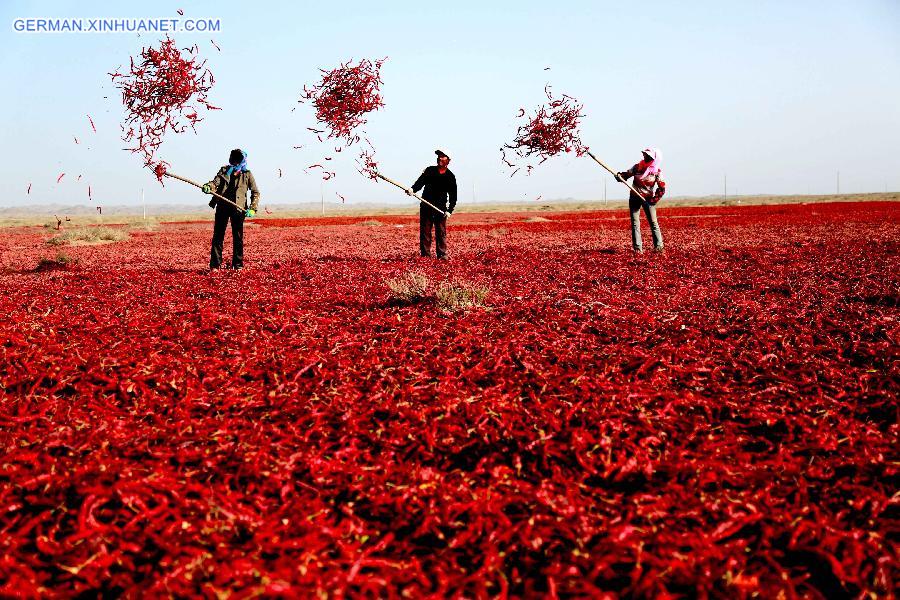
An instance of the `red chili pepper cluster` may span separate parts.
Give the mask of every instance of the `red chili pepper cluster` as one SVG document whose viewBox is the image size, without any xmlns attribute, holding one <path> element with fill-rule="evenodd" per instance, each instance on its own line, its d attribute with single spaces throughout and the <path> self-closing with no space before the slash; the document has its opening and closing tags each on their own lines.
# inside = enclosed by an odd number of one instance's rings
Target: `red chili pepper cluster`
<svg viewBox="0 0 900 600">
<path fill-rule="evenodd" d="M 116 244 L 65 248 L 72 261 L 36 270 L 39 261 L 57 256 L 42 230 L 21 227 L 0 240 L 0 366 L 0 596 L 385 597 L 891 598 L 900 579 L 898 548 L 900 297 L 896 202 L 662 209 L 659 214 L 667 241 L 666 255 L 631 255 L 627 212 L 523 214 L 454 215 L 449 264 L 415 259 L 418 216 L 359 217 L 265 220 L 246 232 L 247 269 L 212 277 L 201 272 L 209 240 L 208 223 L 171 223 Z M 488 308 L 445 314 L 431 300 L 396 307 L 385 281 L 420 270 L 431 282 L 460 281 L 489 286 Z"/>
<path fill-rule="evenodd" d="M 160 42 L 160 48 L 147 47 L 143 49 L 137 59 L 131 57 L 130 70 L 126 73 L 115 72 L 110 75 L 117 88 L 121 90 L 122 98 L 126 113 L 122 128 L 124 141 L 132 145 L 129 149 L 133 152 L 142 154 L 146 165 L 152 169 L 156 167 L 155 155 L 167 130 L 182 133 L 202 120 L 198 115 L 198 107 L 214 110 L 219 109 L 210 104 L 207 96 L 214 83 L 214 77 L 199 58 L 197 45 L 181 50 L 170 37 Z"/>
<path fill-rule="evenodd" d="M 161 183 L 163 183 L 163 179 L 167 172 L 168 167 L 170 166 L 169 163 L 160 160 L 155 162 L 153 169 L 155 175 Z"/>
<path fill-rule="evenodd" d="M 535 156 L 540 158 L 541 163 L 554 156 L 563 152 L 575 152 L 579 157 L 589 149 L 582 144 L 578 128 L 579 121 L 583 116 L 581 112 L 583 106 L 570 96 L 563 94 L 561 98 L 554 98 L 550 86 L 545 86 L 545 93 L 548 99 L 548 104 L 539 106 L 533 117 L 527 119 L 525 109 L 520 109 L 519 117 L 526 117 L 527 122 L 519 127 L 513 141 L 501 148 L 502 159 L 509 166 L 516 166 L 506 158 L 506 150 L 511 150 L 520 158 L 526 159 Z"/>
<path fill-rule="evenodd" d="M 332 70 L 322 70 L 322 80 L 311 88 L 304 87 L 301 101 L 310 101 L 316 111 L 316 120 L 328 129 L 328 138 L 341 138 L 349 145 L 360 140 L 359 136 L 354 132 L 356 128 L 366 123 L 366 114 L 384 106 L 380 93 L 380 69 L 385 59 L 372 61 L 365 59 L 354 65 L 349 61 Z"/>
<path fill-rule="evenodd" d="M 374 147 L 368 150 L 364 149 L 360 152 L 358 163 L 359 167 L 359 172 L 365 176 L 373 180 L 377 180 L 378 169 L 378 165 L 375 159 L 375 154 Z"/>
</svg>

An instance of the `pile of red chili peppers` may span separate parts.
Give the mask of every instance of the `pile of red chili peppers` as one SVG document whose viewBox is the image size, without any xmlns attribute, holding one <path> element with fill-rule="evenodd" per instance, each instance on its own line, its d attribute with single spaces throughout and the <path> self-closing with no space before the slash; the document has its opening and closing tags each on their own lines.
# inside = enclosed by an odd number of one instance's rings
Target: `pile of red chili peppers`
<svg viewBox="0 0 900 600">
<path fill-rule="evenodd" d="M 506 150 L 512 150 L 515 155 L 521 158 L 539 157 L 541 163 L 554 156 L 564 152 L 575 152 L 579 157 L 588 150 L 581 141 L 578 129 L 579 120 L 585 115 L 580 114 L 583 106 L 570 96 L 564 94 L 559 98 L 554 98 L 550 86 L 545 86 L 545 93 L 548 99 L 547 103 L 538 107 L 533 117 L 527 117 L 524 109 L 520 109 L 519 117 L 526 118 L 526 123 L 518 127 L 516 135 L 512 142 L 503 146 L 501 150 L 503 161 L 509 166 L 516 166 L 507 159 Z"/>
<path fill-rule="evenodd" d="M 212 278 L 201 270 L 210 244 L 208 223 L 166 224 L 112 245 L 65 248 L 72 261 L 46 268 L 58 250 L 45 242 L 56 233 L 25 227 L 0 235 L 0 311 L 12 317 L 0 321 L 0 596 L 289 597 L 891 598 L 898 583 L 900 343 L 900 232 L 894 202 L 667 209 L 660 212 L 667 255 L 632 256 L 627 215 L 610 212 L 544 213 L 540 222 L 521 214 L 454 215 L 450 263 L 417 259 L 416 216 L 376 216 L 382 227 L 365 226 L 366 217 L 263 220 L 247 233 L 246 269 Z M 462 281 L 488 286 L 487 309 L 441 312 L 433 299 L 398 307 L 386 283 L 415 269 L 433 282 Z"/>
<path fill-rule="evenodd" d="M 146 166 L 154 170 L 161 180 L 155 155 L 160 146 L 167 131 L 182 133 L 189 127 L 193 129 L 202 118 L 198 114 L 198 109 L 217 110 L 208 100 L 208 94 L 214 83 L 214 77 L 199 58 L 197 45 L 180 50 L 173 39 L 167 38 L 161 41 L 159 48 L 147 47 L 143 49 L 137 59 L 131 58 L 129 71 L 125 73 L 117 71 L 109 74 L 121 94 L 126 113 L 122 128 L 124 141 L 132 145 L 127 149 L 142 155 Z"/>
</svg>

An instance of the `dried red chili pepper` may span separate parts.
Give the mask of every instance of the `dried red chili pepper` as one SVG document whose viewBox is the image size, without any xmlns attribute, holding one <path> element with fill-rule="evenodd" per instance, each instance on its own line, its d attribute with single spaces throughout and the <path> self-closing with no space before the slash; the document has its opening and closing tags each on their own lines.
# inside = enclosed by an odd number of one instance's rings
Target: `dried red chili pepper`
<svg viewBox="0 0 900 600">
<path fill-rule="evenodd" d="M 370 149 L 366 150 L 366 149 L 361 150 L 357 163 L 359 172 L 365 176 L 373 180 L 377 180 L 378 169 L 378 165 L 375 159 L 375 153 L 374 149 L 370 144 Z"/>
<path fill-rule="evenodd" d="M 575 152 L 579 157 L 589 149 L 581 142 L 578 128 L 579 120 L 584 116 L 581 112 L 583 107 L 572 97 L 564 94 L 559 98 L 554 98 L 549 85 L 544 87 L 548 102 L 538 107 L 533 117 L 527 118 L 527 122 L 519 127 L 513 141 L 501 147 L 501 160 L 510 167 L 515 165 L 507 159 L 506 151 L 511 150 L 518 158 L 525 159 L 539 157 L 541 163 L 554 156 L 564 152 Z M 525 117 L 525 110 L 520 107 L 518 117 Z"/>
<path fill-rule="evenodd" d="M 199 58 L 197 46 L 179 49 L 170 37 L 160 42 L 159 48 L 145 47 L 136 59 L 132 57 L 129 70 L 125 73 L 115 72 L 109 74 L 116 87 L 121 91 L 125 114 L 122 139 L 130 145 L 129 150 L 142 155 L 145 165 L 152 170 L 156 167 L 155 155 L 167 131 L 182 133 L 189 127 L 195 130 L 196 124 L 202 120 L 197 111 L 200 107 L 210 110 L 219 110 L 208 101 L 208 94 L 214 83 L 214 77 Z"/>
<path fill-rule="evenodd" d="M 163 179 L 170 164 L 164 161 L 158 161 L 153 164 L 153 170 L 155 175 L 161 184 L 163 183 Z"/>
<path fill-rule="evenodd" d="M 384 106 L 380 91 L 381 82 L 380 69 L 385 59 L 371 61 L 363 58 L 357 65 L 349 61 L 332 70 L 321 70 L 322 78 L 319 83 L 310 88 L 304 87 L 300 102 L 310 101 L 315 109 L 317 122 L 323 125 L 326 129 L 306 128 L 317 135 L 317 139 L 322 143 L 327 139 L 342 139 L 346 148 L 360 141 L 361 137 L 356 131 L 367 122 L 367 114 Z M 323 173 L 323 179 L 329 179 L 335 174 L 327 171 Z M 334 152 L 339 152 L 343 149 L 337 146 Z M 332 157 L 325 157 L 326 162 Z M 327 132 L 326 138 L 321 136 Z"/>
<path fill-rule="evenodd" d="M 66 248 L 76 263 L 47 268 L 47 231 L 29 226 L 0 237 L 0 311 L 15 316 L 0 323 L 0 545 L 0 596 L 213 596 L 538 597 L 890 597 L 897 586 L 896 509 L 898 394 L 897 202 L 815 204 L 803 212 L 788 206 L 666 208 L 667 255 L 632 256 L 628 228 L 607 211 L 543 212 L 540 220 L 513 213 L 455 215 L 455 261 L 435 264 L 399 254 L 419 215 L 261 219 L 244 272 L 211 278 L 197 268 L 197 255 L 171 248 L 205 248 L 207 229 L 171 222 L 136 243 Z M 434 287 L 465 282 L 488 286 L 487 309 L 439 311 Z M 420 303 L 396 303 L 386 282 L 418 270 L 430 282 Z M 236 319 L 220 307 L 250 293 L 253 318 Z"/>
<path fill-rule="evenodd" d="M 301 97 L 302 101 L 309 101 L 315 109 L 316 120 L 326 128 L 329 138 L 341 138 L 349 144 L 356 137 L 353 130 L 366 123 L 367 114 L 384 106 L 380 93 L 381 78 L 380 73 L 381 66 L 386 59 L 372 61 L 364 59 L 355 64 L 349 61 L 332 70 L 321 70 L 322 78 L 317 84 L 307 89 L 305 85 Z M 317 133 L 324 132 L 312 130 Z"/>
</svg>

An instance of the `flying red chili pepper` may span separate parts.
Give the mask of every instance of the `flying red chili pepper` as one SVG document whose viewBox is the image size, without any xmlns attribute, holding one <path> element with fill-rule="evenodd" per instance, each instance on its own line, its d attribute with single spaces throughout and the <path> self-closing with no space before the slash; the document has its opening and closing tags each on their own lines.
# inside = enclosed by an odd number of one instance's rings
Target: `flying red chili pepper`
<svg viewBox="0 0 900 600">
<path fill-rule="evenodd" d="M 65 176 L 65 172 L 64 172 L 60 174 L 57 179 L 57 183 L 61 183 L 60 182 L 63 178 Z"/>
<path fill-rule="evenodd" d="M 365 59 L 354 65 L 350 60 L 331 70 L 321 70 L 322 77 L 319 83 L 310 88 L 304 87 L 301 99 L 310 101 L 315 109 L 317 121 L 326 127 L 328 138 L 341 138 L 349 143 L 354 137 L 353 131 L 358 127 L 365 124 L 368 113 L 381 108 L 384 104 L 379 92 L 381 83 L 380 70 L 385 59 L 372 61 Z M 324 133 L 311 128 L 315 133 Z"/>
<path fill-rule="evenodd" d="M 167 172 L 168 166 L 169 168 L 170 164 L 164 161 L 159 161 L 154 163 L 152 169 L 159 182 L 163 184 L 163 179 Z"/>
<path fill-rule="evenodd" d="M 563 94 L 561 98 L 554 98 L 549 85 L 544 88 L 548 102 L 538 107 L 533 117 L 527 119 L 526 123 L 520 126 L 513 141 L 501 147 L 501 158 L 508 166 L 513 165 L 507 158 L 506 151 L 511 150 L 518 158 L 527 159 L 533 156 L 540 158 L 540 162 L 544 162 L 551 157 L 564 152 L 574 152 L 580 156 L 589 149 L 581 142 L 578 130 L 579 121 L 583 116 L 581 112 L 583 106 L 570 96 Z M 525 116 L 525 110 L 520 108 L 519 117 Z"/>
<path fill-rule="evenodd" d="M 219 109 L 208 102 L 208 94 L 214 82 L 214 77 L 199 58 L 197 45 L 180 50 L 172 39 L 167 37 L 158 48 L 148 47 L 143 49 L 137 58 L 132 58 L 128 72 L 124 73 L 116 72 L 110 73 L 111 80 L 121 92 L 126 115 L 122 127 L 124 141 L 131 145 L 128 149 L 143 156 L 145 166 L 154 169 L 156 164 L 154 157 L 167 130 L 182 134 L 189 127 L 196 131 L 195 125 L 202 120 L 198 115 L 196 107 L 203 107 L 210 111 Z"/>
<path fill-rule="evenodd" d="M 360 153 L 357 163 L 359 166 L 359 172 L 365 176 L 373 180 L 377 180 L 378 166 L 376 159 L 375 160 L 374 148 L 368 149 L 370 150 L 363 149 Z"/>
</svg>

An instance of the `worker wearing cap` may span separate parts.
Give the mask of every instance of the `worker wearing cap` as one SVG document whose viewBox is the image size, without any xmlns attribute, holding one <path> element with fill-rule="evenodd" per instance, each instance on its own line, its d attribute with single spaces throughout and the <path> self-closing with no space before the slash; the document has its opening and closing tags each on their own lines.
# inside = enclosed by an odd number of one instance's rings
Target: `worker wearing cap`
<svg viewBox="0 0 900 600">
<path fill-rule="evenodd" d="M 213 198 L 209 204 L 216 209 L 209 268 L 213 270 L 221 267 L 225 233 L 230 220 L 233 240 L 232 268 L 238 270 L 243 268 L 244 251 L 243 246 L 243 230 L 245 218 L 252 218 L 258 209 L 260 193 L 253 175 L 247 167 L 247 153 L 239 149 L 233 149 L 229 157 L 229 164 L 222 167 L 212 181 L 202 186 L 203 192 L 208 194 L 215 193 L 233 201 L 235 205 Z M 247 191 L 251 192 L 251 205 L 247 204 Z"/>
<path fill-rule="evenodd" d="M 424 203 L 420 203 L 420 255 L 428 258 L 431 254 L 432 235 L 432 228 L 434 232 L 436 254 L 438 259 L 447 259 L 446 234 L 446 226 L 447 218 L 455 208 L 457 200 L 457 185 L 455 176 L 448 168 L 450 157 L 441 150 L 435 150 L 437 165 L 426 167 L 407 194 L 411 195 L 423 188 L 422 198 L 432 204 L 435 208 L 430 207 Z"/>
<path fill-rule="evenodd" d="M 626 171 L 617 173 L 616 177 L 618 181 L 624 182 L 629 178 L 634 177 L 632 186 L 641 196 L 636 195 L 633 190 L 630 194 L 629 203 L 632 233 L 633 250 L 637 253 L 642 252 L 642 241 L 640 229 L 640 212 L 642 208 L 650 225 L 655 250 L 662 251 L 664 247 L 662 233 L 657 219 L 655 206 L 662 198 L 666 190 L 666 184 L 663 178 L 660 167 L 661 153 L 658 148 L 645 148 L 642 152 L 642 160 Z"/>
</svg>

